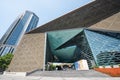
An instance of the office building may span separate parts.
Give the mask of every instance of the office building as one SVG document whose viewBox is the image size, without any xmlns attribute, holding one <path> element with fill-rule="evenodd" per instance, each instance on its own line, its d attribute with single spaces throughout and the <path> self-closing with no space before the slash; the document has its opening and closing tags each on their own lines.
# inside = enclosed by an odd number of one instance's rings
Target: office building
<svg viewBox="0 0 120 80">
<path fill-rule="evenodd" d="M 13 52 L 19 43 L 23 35 L 31 30 L 35 29 L 37 26 L 37 22 L 38 24 L 39 19 L 33 12 L 27 11 L 26 12 L 16 18 L 16 19 L 11 25 L 4 35 L 3 36 L 0 41 L 0 56 L 2 56 L 8 53 L 13 53 Z"/>
</svg>

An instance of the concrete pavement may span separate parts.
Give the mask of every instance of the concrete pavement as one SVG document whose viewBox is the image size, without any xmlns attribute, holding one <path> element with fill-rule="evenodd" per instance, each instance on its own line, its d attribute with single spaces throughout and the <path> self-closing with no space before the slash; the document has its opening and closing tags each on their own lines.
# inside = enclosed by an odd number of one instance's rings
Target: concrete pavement
<svg viewBox="0 0 120 80">
<path fill-rule="evenodd" d="M 37 71 L 33 73 L 28 75 L 29 76 L 22 77 L 24 76 L 20 76 L 16 75 L 18 76 L 14 75 L 4 75 L 0 74 L 0 80 L 120 80 L 120 77 L 111 77 L 105 74 L 104 74 L 91 70 L 87 71 L 44 71 L 46 72 L 41 71 Z"/>
<path fill-rule="evenodd" d="M 38 76 L 40 77 L 30 76 L 23 77 L 17 76 L 10 76 L 0 75 L 0 80 L 120 80 L 120 78 L 118 77 L 109 77 L 111 78 L 102 77 L 96 78 L 98 77 L 46 77 Z"/>
<path fill-rule="evenodd" d="M 36 76 L 40 77 L 38 76 L 49 77 L 110 77 L 110 76 L 96 71 L 94 70 L 77 70 L 79 71 L 73 70 L 69 70 L 67 71 L 36 71 L 28 75 L 29 76 L 34 76 L 38 77 Z"/>
</svg>

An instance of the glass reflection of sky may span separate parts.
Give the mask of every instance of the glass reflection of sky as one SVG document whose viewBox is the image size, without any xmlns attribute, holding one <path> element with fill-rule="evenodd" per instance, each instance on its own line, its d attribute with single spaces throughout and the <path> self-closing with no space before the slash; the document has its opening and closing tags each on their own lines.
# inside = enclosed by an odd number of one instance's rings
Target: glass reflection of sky
<svg viewBox="0 0 120 80">
<path fill-rule="evenodd" d="M 106 35 L 95 32 L 89 30 L 85 30 L 85 33 L 88 41 L 93 54 L 96 60 L 96 55 L 100 53 L 102 50 L 102 52 L 109 51 L 107 52 L 116 51 L 120 51 L 120 40 L 113 37 L 107 36 Z"/>
</svg>

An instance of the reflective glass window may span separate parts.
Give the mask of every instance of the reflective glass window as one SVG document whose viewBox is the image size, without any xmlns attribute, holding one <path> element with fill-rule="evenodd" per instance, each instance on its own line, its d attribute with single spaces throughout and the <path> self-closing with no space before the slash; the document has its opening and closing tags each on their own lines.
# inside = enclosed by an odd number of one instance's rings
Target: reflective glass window
<svg viewBox="0 0 120 80">
<path fill-rule="evenodd" d="M 102 52 L 116 52 L 114 51 L 120 52 L 120 39 L 116 38 L 116 36 L 111 36 L 103 34 L 99 32 L 100 33 L 88 30 L 85 30 L 85 33 L 88 41 L 93 54 L 95 59 L 96 59 L 96 56 Z M 114 32 L 113 34 L 115 35 Z M 111 32 L 110 34 L 112 34 Z"/>
</svg>

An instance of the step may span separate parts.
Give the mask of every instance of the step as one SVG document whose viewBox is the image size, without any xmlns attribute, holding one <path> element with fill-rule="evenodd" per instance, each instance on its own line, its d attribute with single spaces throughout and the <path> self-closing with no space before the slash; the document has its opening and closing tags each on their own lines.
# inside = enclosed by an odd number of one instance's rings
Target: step
<svg viewBox="0 0 120 80">
<path fill-rule="evenodd" d="M 68 71 L 70 70 L 66 71 L 37 71 L 28 75 L 29 76 L 40 76 L 53 77 L 111 77 L 107 75 L 96 71 L 94 70 L 83 70 L 77 71 L 75 70 L 71 71 L 73 70 Z"/>
</svg>

